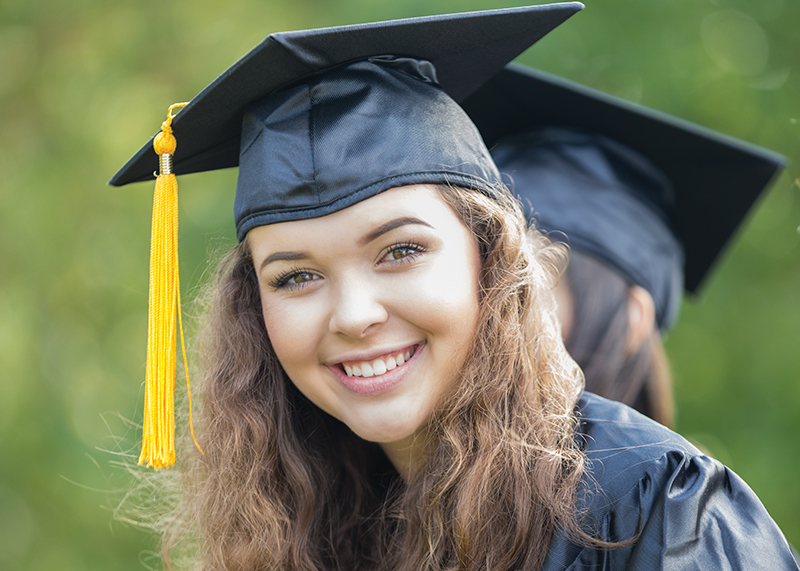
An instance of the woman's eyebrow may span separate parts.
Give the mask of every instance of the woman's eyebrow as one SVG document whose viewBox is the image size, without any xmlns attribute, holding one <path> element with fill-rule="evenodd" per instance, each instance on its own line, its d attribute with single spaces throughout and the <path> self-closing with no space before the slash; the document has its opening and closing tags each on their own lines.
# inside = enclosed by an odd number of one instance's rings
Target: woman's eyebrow
<svg viewBox="0 0 800 571">
<path fill-rule="evenodd" d="M 276 252 L 266 257 L 259 267 L 259 272 L 267 265 L 271 263 L 276 261 L 295 260 L 307 258 L 309 256 L 305 253 L 301 252 Z"/>
<path fill-rule="evenodd" d="M 365 245 L 383 235 L 401 226 L 415 224 L 434 228 L 433 226 L 419 219 L 412 217 L 401 217 L 386 222 L 358 240 L 359 245 Z M 278 261 L 288 261 L 308 258 L 308 254 L 302 252 L 285 251 L 273 253 L 266 257 L 259 267 L 259 271 L 269 264 Z"/>
<path fill-rule="evenodd" d="M 430 224 L 414 217 L 400 217 L 387 222 L 378 227 L 357 241 L 361 245 L 365 245 L 374 240 L 382 235 L 402 226 L 411 224 L 422 225 L 433 228 Z"/>
</svg>

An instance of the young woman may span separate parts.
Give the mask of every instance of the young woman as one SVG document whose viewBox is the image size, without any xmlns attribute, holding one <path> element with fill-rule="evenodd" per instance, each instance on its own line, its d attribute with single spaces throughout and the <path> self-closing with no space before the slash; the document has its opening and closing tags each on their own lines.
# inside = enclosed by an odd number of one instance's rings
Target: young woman
<svg viewBox="0 0 800 571">
<path fill-rule="evenodd" d="M 521 200 L 529 218 L 553 239 L 566 241 L 570 247 L 570 262 L 557 291 L 564 336 L 568 350 L 584 371 L 587 390 L 631 406 L 669 427 L 674 424 L 671 378 L 661 336 L 677 319 L 683 290 L 694 292 L 752 205 L 786 163 L 785 157 L 773 152 L 540 71 L 512 64 L 495 76 L 464 103 L 491 146 L 493 157 Z"/>
<path fill-rule="evenodd" d="M 750 490 L 737 477 L 674 434 L 621 405 L 581 393 L 583 378 L 563 346 L 551 289 L 563 260 L 563 249 L 530 232 L 515 200 L 508 193 L 477 131 L 456 101 L 548 28 L 579 8 L 572 4 L 431 18 L 273 36 L 208 88 L 176 120 L 175 137 L 202 132 L 197 112 L 217 96 L 245 96 L 239 142 L 230 143 L 221 120 L 187 155 L 184 169 L 226 163 L 230 144 L 238 149 L 239 177 L 234 210 L 240 243 L 224 260 L 215 285 L 203 350 L 205 364 L 197 435 L 203 452 L 181 460 L 187 487 L 182 515 L 165 537 L 167 547 L 186 529 L 196 532 L 203 569 L 618 569 L 691 568 L 729 564 L 728 568 L 796 568 L 782 535 Z M 235 89 L 243 66 L 248 77 L 288 51 L 293 55 L 284 63 L 297 74 L 274 85 Z M 151 168 L 152 158 L 145 149 L 112 181 L 121 185 Z M 466 65 L 476 71 L 468 78 L 454 71 Z M 366 46 L 360 56 L 348 51 L 352 45 Z"/>
</svg>

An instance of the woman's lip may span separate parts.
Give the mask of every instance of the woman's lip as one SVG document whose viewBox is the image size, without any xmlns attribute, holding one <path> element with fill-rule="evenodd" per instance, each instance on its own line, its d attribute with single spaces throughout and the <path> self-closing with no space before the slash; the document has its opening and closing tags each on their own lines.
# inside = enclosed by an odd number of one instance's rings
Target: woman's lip
<svg viewBox="0 0 800 571">
<path fill-rule="evenodd" d="M 341 367 L 344 363 L 370 362 L 376 359 L 392 356 L 410 351 L 423 344 L 423 342 L 417 342 L 402 347 L 398 349 L 378 350 L 367 353 L 348 355 L 332 360 L 327 361 L 326 366 L 337 366 Z"/>
<path fill-rule="evenodd" d="M 416 361 L 423 352 L 425 347 L 425 342 L 400 350 L 405 351 L 413 347 L 414 353 L 408 361 L 379 376 L 365 377 L 348 376 L 339 363 L 327 367 L 342 385 L 351 392 L 363 395 L 371 395 L 387 391 L 402 382 L 414 366 Z"/>
</svg>

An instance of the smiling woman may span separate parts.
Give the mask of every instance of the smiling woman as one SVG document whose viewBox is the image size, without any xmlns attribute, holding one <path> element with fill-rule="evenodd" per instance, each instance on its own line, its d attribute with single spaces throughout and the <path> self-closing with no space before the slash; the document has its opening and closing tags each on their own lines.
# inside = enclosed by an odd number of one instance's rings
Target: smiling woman
<svg viewBox="0 0 800 571">
<path fill-rule="evenodd" d="M 411 442 L 454 383 L 474 336 L 477 321 L 479 260 L 477 242 L 432 186 L 411 186 L 390 190 L 323 218 L 288 222 L 255 228 L 248 236 L 255 266 L 261 268 L 258 277 L 265 325 L 273 348 L 286 374 L 309 400 L 368 441 L 379 442 L 397 468 L 407 473 L 411 461 L 402 456 L 412 450 Z"/>
<path fill-rule="evenodd" d="M 581 389 L 581 376 L 561 344 L 550 289 L 564 252 L 543 239 L 527 241 L 524 219 L 515 202 L 501 187 L 493 199 L 478 191 L 443 185 L 416 185 L 392 189 L 329 216 L 255 228 L 228 257 L 213 288 L 215 297 L 203 352 L 209 364 L 201 419 L 203 455 L 198 487 L 188 502 L 205 531 L 207 543 L 225 548 L 219 560 L 231 562 L 229 530 L 244 527 L 254 543 L 238 546 L 237 561 L 251 561 L 253 567 L 285 557 L 299 568 L 328 568 L 319 562 L 331 558 L 347 568 L 418 569 L 409 552 L 421 558 L 481 557 L 522 560 L 537 568 L 546 552 L 540 549 L 553 533 L 552 518 L 576 527 L 573 491 L 582 473 L 582 456 L 572 437 L 574 420 L 570 412 Z M 462 538 L 461 555 L 444 536 L 457 525 Z M 487 474 L 490 482 L 519 482 L 486 494 Z M 262 541 L 270 541 L 282 551 L 265 551 Z M 286 551 L 301 544 L 307 548 L 298 554 Z M 280 533 L 273 541 L 263 534 Z"/>
<path fill-rule="evenodd" d="M 182 506 L 165 531 L 165 552 L 194 531 L 201 568 L 247 570 L 514 570 L 711 568 L 724 557 L 736 568 L 794 566 L 783 536 L 743 482 L 675 434 L 625 407 L 582 393 L 582 374 L 563 346 L 552 290 L 565 260 L 564 249 L 527 227 L 520 207 L 505 187 L 476 128 L 456 101 L 581 5 L 569 3 L 273 35 L 205 90 L 175 118 L 175 134 L 189 133 L 186 158 L 174 167 L 185 172 L 227 166 L 236 155 L 240 169 L 234 209 L 240 243 L 223 261 L 215 283 L 201 353 L 204 359 L 197 436 L 204 453 L 185 451 L 181 463 L 186 489 Z M 113 180 L 122 184 L 150 168 L 153 153 L 145 147 Z M 170 257 L 175 240 L 157 214 L 154 225 Z M 148 405 L 146 420 L 162 431 L 168 417 Z M 162 154 L 169 134 L 169 120 L 155 141 Z M 146 453 L 141 461 L 159 466 L 170 463 Z M 218 118 L 239 105 L 241 117 Z M 162 170 L 160 191 L 173 184 Z M 164 347 L 153 342 L 153 354 L 166 354 Z M 236 106 L 222 102 L 242 95 Z M 474 67 L 476 49 L 483 65 Z"/>
</svg>

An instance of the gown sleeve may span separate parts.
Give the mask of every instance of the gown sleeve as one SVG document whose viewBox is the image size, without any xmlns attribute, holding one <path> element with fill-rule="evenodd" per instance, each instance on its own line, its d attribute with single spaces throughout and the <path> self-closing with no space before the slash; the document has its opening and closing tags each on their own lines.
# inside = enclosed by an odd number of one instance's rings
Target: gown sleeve
<svg viewBox="0 0 800 571">
<path fill-rule="evenodd" d="M 580 544 L 561 532 L 553 538 L 543 569 L 547 571 L 654 571 L 663 570 L 678 571 L 701 570 L 728 571 L 761 570 L 799 570 L 788 543 L 755 494 L 737 475 L 715 460 L 703 455 L 679 436 L 620 405 L 590 396 L 582 399 L 585 422 L 583 432 L 590 469 L 579 497 L 584 528 L 596 538 L 608 542 L 627 542 L 622 547 L 606 548 Z"/>
</svg>

